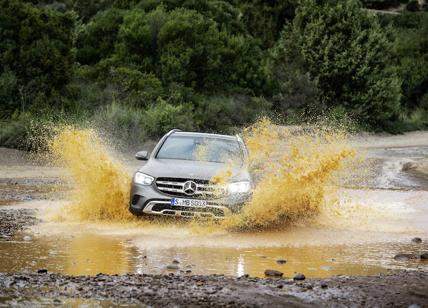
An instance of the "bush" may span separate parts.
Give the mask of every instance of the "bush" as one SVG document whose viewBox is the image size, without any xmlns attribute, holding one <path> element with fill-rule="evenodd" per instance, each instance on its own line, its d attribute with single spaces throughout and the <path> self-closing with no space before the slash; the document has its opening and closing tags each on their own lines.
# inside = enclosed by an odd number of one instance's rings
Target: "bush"
<svg viewBox="0 0 428 308">
<path fill-rule="evenodd" d="M 110 139 L 115 140 L 116 147 L 129 148 L 134 148 L 151 138 L 157 138 L 174 128 L 179 128 L 185 130 L 190 130 L 194 128 L 192 112 L 188 112 L 187 108 L 181 105 L 175 106 L 167 103 L 160 98 L 157 102 L 151 105 L 146 109 L 139 108 L 114 102 L 107 106 L 101 107 L 90 120 L 90 127 L 94 126 Z"/>
<path fill-rule="evenodd" d="M 137 107 L 145 107 L 155 102 L 163 93 L 162 85 L 159 79 L 152 73 L 143 73 L 135 69 L 124 67 L 119 67 L 111 69 L 111 76 L 110 80 L 111 84 L 115 89 L 118 96 L 115 98 L 125 103 Z"/>
<path fill-rule="evenodd" d="M 174 106 L 165 102 L 164 100 L 160 99 L 156 103 L 149 107 L 144 113 L 144 121 L 143 125 L 146 131 L 148 136 L 152 137 L 156 137 L 160 136 L 164 134 L 168 131 L 174 128 L 185 130 L 192 130 L 194 127 L 193 113 L 191 111 L 191 105 L 180 105 Z"/>
<path fill-rule="evenodd" d="M 412 130 L 427 129 L 428 127 L 428 93 L 422 97 L 420 101 L 420 105 L 415 109 L 411 111 L 409 115 L 404 117 L 404 121 L 402 121 L 406 124 L 405 130 Z"/>
<path fill-rule="evenodd" d="M 117 46 L 117 57 L 123 65 L 135 65 L 141 71 L 153 73 L 160 79 L 166 88 L 173 82 L 198 91 L 209 91 L 237 87 L 253 87 L 257 90 L 262 83 L 259 67 L 261 52 L 252 38 L 240 35 L 232 35 L 226 31 L 220 30 L 216 22 L 193 10 L 180 8 L 167 12 L 164 7 L 160 6 L 156 9 L 148 13 L 143 10 L 134 9 L 126 15 L 119 32 L 119 42 Z"/>
<path fill-rule="evenodd" d="M 21 113 L 15 112 L 9 120 L 0 122 L 0 145 L 6 147 L 22 149 L 26 150 L 30 148 L 28 141 L 30 126 L 31 123 L 34 118 L 29 112 Z"/>
<path fill-rule="evenodd" d="M 72 51 L 74 24 L 75 16 L 71 13 L 61 13 L 50 9 L 38 8 L 18 0 L 0 0 L 0 75 L 4 83 L 6 76 L 11 81 L 12 73 L 14 77 L 15 89 L 10 88 L 10 97 L 1 97 L 0 106 L 0 111 L 3 115 L 10 116 L 12 111 L 24 106 L 30 110 L 36 111 L 56 104 L 62 100 L 58 100 L 58 94 L 71 79 L 73 74 L 73 55 Z M 26 106 L 24 102 L 32 102 Z M 16 95 L 17 89 L 20 95 Z M 8 77 L 3 74 L 9 74 Z"/>
<path fill-rule="evenodd" d="M 0 118 L 3 118 L 13 113 L 18 106 L 18 102 L 25 103 L 20 99 L 18 86 L 18 81 L 14 73 L 10 71 L 4 71 L 0 76 L 0 101 L 2 114 Z"/>
<path fill-rule="evenodd" d="M 282 55 L 292 55 L 290 62 L 303 72 L 308 72 L 311 79 L 317 83 L 319 102 L 328 108 L 342 106 L 357 119 L 365 123 L 370 127 L 384 129 L 392 122 L 397 120 L 400 108 L 400 89 L 401 81 L 397 75 L 391 61 L 392 57 L 392 46 L 385 32 L 380 26 L 376 16 L 361 10 L 361 6 L 357 0 L 330 1 L 322 4 L 314 0 L 304 0 L 298 8 L 292 26 L 285 29 L 277 45 L 283 46 Z"/>
<path fill-rule="evenodd" d="M 419 13 L 415 14 L 407 13 L 392 17 L 392 22 L 395 29 L 395 33 L 394 54 L 398 68 L 398 73 L 402 79 L 403 105 L 411 110 L 417 108 L 422 98 L 428 91 L 428 13 Z"/>
<path fill-rule="evenodd" d="M 90 120 L 91 126 L 95 126 L 101 133 L 108 137 L 108 139 L 115 140 L 114 145 L 118 148 L 134 147 L 144 142 L 147 138 L 146 132 L 144 127 L 145 117 L 144 112 L 140 109 L 130 106 L 120 104 L 116 102 L 114 102 L 106 106 L 100 107 Z"/>
<path fill-rule="evenodd" d="M 76 56 L 77 61 L 82 64 L 94 64 L 104 58 L 106 58 L 113 53 L 119 28 L 123 20 L 124 10 L 113 8 L 108 10 L 101 12 L 94 17 L 89 23 L 81 25 L 78 29 L 77 34 L 76 47 L 77 51 Z"/>
<path fill-rule="evenodd" d="M 235 96 L 214 96 L 201 98 L 196 104 L 195 111 L 195 117 L 197 125 L 200 129 L 216 132 L 230 133 L 234 128 L 252 123 L 260 117 L 269 112 L 271 104 L 263 98 L 244 95 L 237 95 Z"/>
<path fill-rule="evenodd" d="M 286 22 L 290 22 L 294 17 L 295 11 L 298 1 L 296 0 L 268 1 L 252 0 L 239 1 L 239 7 L 242 13 L 242 20 L 247 30 L 253 36 L 262 42 L 263 47 L 270 48 L 275 44 Z"/>
</svg>

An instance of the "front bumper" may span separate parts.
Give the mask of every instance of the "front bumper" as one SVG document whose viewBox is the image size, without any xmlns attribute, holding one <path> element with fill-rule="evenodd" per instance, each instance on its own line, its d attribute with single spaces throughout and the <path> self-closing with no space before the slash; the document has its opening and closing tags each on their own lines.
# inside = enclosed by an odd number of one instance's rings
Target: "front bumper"
<svg viewBox="0 0 428 308">
<path fill-rule="evenodd" d="M 171 205 L 171 200 L 174 196 L 166 194 L 157 190 L 153 185 L 146 186 L 135 184 L 133 184 L 131 189 L 130 204 L 129 208 L 130 212 L 137 216 L 146 215 L 144 214 L 153 215 L 173 216 L 186 217 L 221 218 L 229 216 L 233 213 L 240 211 L 242 207 L 247 201 L 251 195 L 249 194 L 245 194 L 233 196 L 228 196 L 216 199 L 211 199 L 207 200 L 207 206 L 203 207 L 196 207 L 174 206 Z"/>
</svg>

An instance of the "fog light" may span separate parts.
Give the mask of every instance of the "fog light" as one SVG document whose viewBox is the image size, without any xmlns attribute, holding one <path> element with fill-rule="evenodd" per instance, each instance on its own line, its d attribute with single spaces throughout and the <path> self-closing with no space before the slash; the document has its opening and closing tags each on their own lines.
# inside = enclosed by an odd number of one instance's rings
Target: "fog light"
<svg viewBox="0 0 428 308">
<path fill-rule="evenodd" d="M 228 193 L 230 194 L 245 193 L 249 192 L 251 187 L 249 182 L 247 181 L 243 181 L 241 182 L 237 182 L 228 184 L 227 189 Z"/>
</svg>

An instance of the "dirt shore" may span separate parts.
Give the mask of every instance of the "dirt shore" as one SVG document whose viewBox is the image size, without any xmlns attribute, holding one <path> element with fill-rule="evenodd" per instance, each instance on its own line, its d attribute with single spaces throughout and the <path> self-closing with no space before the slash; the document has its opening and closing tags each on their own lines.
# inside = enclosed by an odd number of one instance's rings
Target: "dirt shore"
<svg viewBox="0 0 428 308">
<path fill-rule="evenodd" d="M 41 303 L 66 304 L 72 299 L 96 300 L 99 304 L 106 300 L 111 306 L 120 305 L 146 305 L 158 307 L 184 307 L 205 306 L 228 307 L 333 307 L 387 307 L 408 307 L 413 304 L 422 307 L 428 307 L 428 274 L 420 272 L 397 272 L 389 274 L 370 277 L 336 277 L 328 279 L 314 279 L 298 282 L 288 279 L 269 279 L 245 277 L 234 278 L 217 275 L 203 276 L 149 275 L 129 274 L 120 276 L 99 274 L 95 276 L 68 276 L 46 273 L 28 273 L 0 274 L 0 304 L 20 303 L 24 305 Z"/>
</svg>

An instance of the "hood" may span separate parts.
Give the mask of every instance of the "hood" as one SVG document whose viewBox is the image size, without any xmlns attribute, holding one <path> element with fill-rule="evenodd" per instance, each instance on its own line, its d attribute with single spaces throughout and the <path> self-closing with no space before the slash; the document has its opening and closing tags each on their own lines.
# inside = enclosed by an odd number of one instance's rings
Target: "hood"
<svg viewBox="0 0 428 308">
<path fill-rule="evenodd" d="M 213 176 L 217 175 L 227 168 L 227 164 L 222 163 L 209 162 L 199 161 L 177 160 L 171 159 L 151 159 L 142 167 L 137 171 L 145 173 L 156 178 L 160 177 L 183 178 L 193 179 L 210 180 Z M 249 174 L 245 167 L 241 166 L 237 166 L 232 169 L 232 173 L 231 181 L 250 180 Z"/>
</svg>

